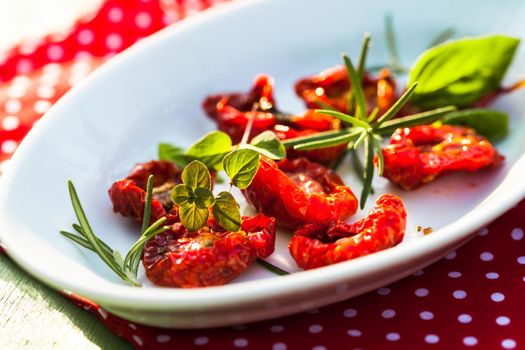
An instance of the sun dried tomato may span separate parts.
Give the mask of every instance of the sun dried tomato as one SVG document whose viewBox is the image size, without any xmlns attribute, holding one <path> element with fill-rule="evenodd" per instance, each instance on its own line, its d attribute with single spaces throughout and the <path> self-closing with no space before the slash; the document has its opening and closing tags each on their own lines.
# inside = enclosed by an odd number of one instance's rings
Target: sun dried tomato
<svg viewBox="0 0 525 350">
<path fill-rule="evenodd" d="M 128 217 L 132 217 L 141 223 L 143 218 L 145 205 L 147 180 L 149 175 L 153 175 L 153 194 L 150 224 L 162 217 L 167 216 L 167 211 L 169 211 L 168 219 L 171 221 L 177 221 L 178 216 L 177 211 L 172 210 L 172 203 L 169 197 L 170 192 L 172 188 L 181 182 L 181 170 L 171 162 L 154 160 L 146 163 L 140 163 L 135 166 L 127 178 L 114 183 L 108 192 L 113 205 L 114 212 L 119 213 L 123 216 Z"/>
<path fill-rule="evenodd" d="M 237 277 L 252 263 L 258 258 L 265 258 L 274 252 L 276 228 L 275 219 L 259 214 L 254 217 L 243 217 L 241 231 L 237 232 L 227 231 L 220 227 L 214 219 L 210 218 L 207 225 L 195 232 L 189 232 L 180 222 L 171 226 L 171 230 L 158 234 L 147 242 L 144 249 L 143 262 L 148 278 L 156 284 L 165 286 L 190 288 L 211 286 L 225 284 Z"/>
<path fill-rule="evenodd" d="M 249 187 L 242 191 L 246 198 L 258 211 L 277 219 L 278 224 L 290 228 L 297 228 L 305 224 L 323 221 L 327 219 L 334 220 L 341 220 L 355 213 L 357 209 L 357 199 L 349 187 L 345 185 L 337 174 L 326 167 L 303 158 L 292 160 L 285 159 L 277 163 L 265 157 L 261 157 L 258 171 Z"/>
<path fill-rule="evenodd" d="M 504 159 L 488 141 L 473 130 L 468 128 L 448 125 L 423 125 L 410 128 L 400 128 L 391 136 L 390 145 L 383 148 L 384 166 L 383 176 L 407 190 L 431 181 L 443 172 L 463 170 L 473 172 L 483 168 L 497 166 Z"/>
<path fill-rule="evenodd" d="M 308 108 L 323 108 L 322 105 L 327 105 L 342 112 L 348 112 L 348 106 L 349 95 L 351 87 L 345 66 L 335 66 L 315 75 L 301 79 L 295 85 L 295 90 L 297 95 L 304 100 Z M 375 107 L 379 107 L 379 115 L 386 111 L 395 102 L 396 94 L 395 95 L 396 85 L 395 80 L 388 69 L 382 69 L 377 77 L 373 77 L 366 72 L 363 79 L 363 87 L 367 104 L 367 113 L 371 113 Z"/>
<path fill-rule="evenodd" d="M 352 259 L 386 249 L 394 246 L 401 242 L 404 236 L 406 225 L 406 211 L 401 199 L 394 195 L 386 195 L 380 196 L 375 206 L 369 213 L 367 217 L 353 224 L 337 221 L 328 220 L 321 222 L 306 225 L 297 230 L 289 244 L 289 250 L 299 267 L 306 269 L 312 269 Z"/>
</svg>

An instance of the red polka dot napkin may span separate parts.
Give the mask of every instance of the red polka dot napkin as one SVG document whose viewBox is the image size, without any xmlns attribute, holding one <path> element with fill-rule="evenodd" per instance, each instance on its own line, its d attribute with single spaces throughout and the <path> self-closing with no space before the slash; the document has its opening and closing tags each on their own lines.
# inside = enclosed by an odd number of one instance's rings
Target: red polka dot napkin
<svg viewBox="0 0 525 350">
<path fill-rule="evenodd" d="M 480 230 L 475 238 L 456 252 L 452 252 L 439 262 L 401 281 L 348 301 L 296 315 L 274 320 L 225 328 L 185 331 L 161 329 L 134 324 L 109 314 L 95 304 L 78 296 L 70 296 L 74 303 L 96 314 L 109 329 L 140 349 L 262 349 L 273 350 L 310 349 L 315 350 L 338 349 L 525 349 L 525 246 L 524 230 L 525 200 L 489 226 Z M 201 0 L 107 0 L 97 12 L 80 20 L 68 32 L 43 37 L 39 42 L 23 43 L 0 56 L 0 170 L 5 166 L 21 140 L 38 120 L 58 98 L 96 67 L 113 55 L 146 36 L 194 12 L 202 10 L 221 1 Z"/>
</svg>

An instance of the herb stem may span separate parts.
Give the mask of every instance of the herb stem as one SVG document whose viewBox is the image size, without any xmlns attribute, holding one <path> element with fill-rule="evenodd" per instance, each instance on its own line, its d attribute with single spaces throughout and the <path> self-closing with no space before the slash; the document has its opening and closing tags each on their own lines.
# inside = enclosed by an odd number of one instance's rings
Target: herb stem
<svg viewBox="0 0 525 350">
<path fill-rule="evenodd" d="M 144 233 L 148 227 L 151 215 L 152 199 L 153 176 L 153 175 L 148 176 L 146 191 L 145 203 L 143 219 L 142 225 L 141 232 Z"/>
<path fill-rule="evenodd" d="M 281 275 L 281 276 L 290 274 L 290 273 L 272 264 L 267 261 L 260 258 L 259 257 L 256 261 L 258 264 L 265 268 L 269 271 L 275 273 L 273 274 Z"/>
</svg>

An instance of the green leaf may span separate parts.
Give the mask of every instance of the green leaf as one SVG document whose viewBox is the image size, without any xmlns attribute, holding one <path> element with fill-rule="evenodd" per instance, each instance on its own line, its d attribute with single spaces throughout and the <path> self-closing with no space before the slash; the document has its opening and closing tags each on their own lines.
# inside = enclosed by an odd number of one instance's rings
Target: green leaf
<svg viewBox="0 0 525 350">
<path fill-rule="evenodd" d="M 213 214 L 219 225 L 229 231 L 236 232 L 240 230 L 242 221 L 239 207 L 232 194 L 226 191 L 224 191 L 219 193 L 215 200 L 215 204 L 213 206 Z"/>
<path fill-rule="evenodd" d="M 429 49 L 420 56 L 410 72 L 408 85 L 419 82 L 411 102 L 425 109 L 439 107 L 447 105 L 455 105 L 459 107 L 466 107 L 471 105 L 481 97 L 488 93 L 496 91 L 500 86 L 503 77 L 513 58 L 520 40 L 516 38 L 499 35 L 494 35 L 485 37 L 467 38 L 448 42 Z"/>
<path fill-rule="evenodd" d="M 209 209 L 202 208 L 198 208 L 194 202 L 193 204 L 189 204 L 185 206 L 181 206 L 179 209 L 179 213 L 181 221 L 186 228 L 190 231 L 196 231 L 206 225 L 209 215 Z"/>
<path fill-rule="evenodd" d="M 248 187 L 256 174 L 259 166 L 259 162 L 260 154 L 254 150 L 248 149 L 240 149 L 230 153 L 224 158 L 223 163 L 224 168 L 230 179 L 233 184 L 240 189 L 244 189 Z"/>
<path fill-rule="evenodd" d="M 180 185 L 175 186 L 171 192 L 170 194 L 170 198 L 172 202 L 181 207 L 184 206 L 188 205 L 194 202 L 195 200 L 195 196 L 193 191 L 191 187 L 187 185 L 183 184 L 178 184 Z"/>
<path fill-rule="evenodd" d="M 205 163 L 210 168 L 214 168 L 219 170 L 225 155 L 232 150 L 232 142 L 230 137 L 226 133 L 219 131 L 213 131 L 206 134 L 189 147 L 185 155 L 193 156 Z"/>
<path fill-rule="evenodd" d="M 484 136 L 491 141 L 496 141 L 502 139 L 508 132 L 508 124 L 509 118 L 507 114 L 503 112 L 491 109 L 481 109 L 469 109 L 453 112 L 446 115 L 441 121 L 445 124 L 449 124 L 466 126 L 472 128 L 479 134 Z"/>
<path fill-rule="evenodd" d="M 343 59 L 351 85 L 351 91 L 354 98 L 355 98 L 358 109 L 357 112 L 357 119 L 366 120 L 367 110 L 365 97 L 362 85 L 362 79 L 358 75 L 352 62 L 349 56 L 345 54 L 342 54 Z"/>
<path fill-rule="evenodd" d="M 251 140 L 250 145 L 246 145 L 250 148 L 266 156 L 271 159 L 278 160 L 282 159 L 286 157 L 286 151 L 285 147 L 278 138 L 274 132 L 270 131 L 265 131 L 260 134 L 256 136 Z"/>
<path fill-rule="evenodd" d="M 205 164 L 197 160 L 192 162 L 187 166 L 184 169 L 182 173 L 182 182 L 187 185 L 194 190 L 198 187 L 203 187 L 211 190 L 211 177 L 208 169 Z"/>
<path fill-rule="evenodd" d="M 207 208 L 205 209 L 212 207 L 214 203 L 214 196 L 212 192 L 208 189 L 203 187 L 199 187 L 194 190 L 195 201 L 196 206 L 201 209 Z"/>
<path fill-rule="evenodd" d="M 181 168 L 183 168 L 193 160 L 195 160 L 195 157 L 184 154 L 184 149 L 180 147 L 171 144 L 165 143 L 160 143 L 158 146 L 158 160 L 165 160 L 170 161 L 174 163 Z"/>
</svg>

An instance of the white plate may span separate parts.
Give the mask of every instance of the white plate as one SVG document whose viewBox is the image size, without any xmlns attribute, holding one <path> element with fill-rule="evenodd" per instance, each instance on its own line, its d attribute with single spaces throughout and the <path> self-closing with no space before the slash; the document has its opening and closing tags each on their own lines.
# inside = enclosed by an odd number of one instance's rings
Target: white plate
<svg viewBox="0 0 525 350">
<path fill-rule="evenodd" d="M 265 72 L 277 78 L 277 100 L 283 109 L 301 111 L 301 102 L 293 95 L 292 84 L 298 78 L 339 63 L 340 52 L 348 51 L 355 57 L 365 30 L 373 33 L 372 64 L 386 60 L 383 32 L 383 15 L 391 11 L 396 21 L 403 60 L 410 63 L 435 34 L 452 25 L 462 35 L 499 32 L 518 36 L 525 32 L 525 3 L 494 1 L 441 1 L 432 3 L 419 1 L 330 1 L 276 0 L 239 2 L 213 9 L 165 30 L 113 59 L 57 103 L 21 144 L 0 183 L 0 238 L 14 260 L 35 277 L 56 289 L 75 292 L 98 303 L 107 310 L 130 320 L 150 325 L 179 328 L 209 327 L 272 318 L 343 300 L 397 280 L 437 260 L 449 251 L 470 239 L 478 228 L 496 218 L 520 200 L 525 195 L 525 145 L 521 138 L 525 128 L 523 91 L 500 99 L 496 106 L 511 113 L 511 135 L 497 146 L 507 158 L 501 169 L 470 175 L 450 175 L 414 192 L 402 192 L 380 180 L 374 184 L 378 192 L 396 192 L 405 200 L 409 215 L 407 240 L 395 248 L 351 261 L 311 271 L 276 277 L 254 265 L 237 282 L 225 286 L 190 290 L 152 287 L 135 288 L 125 285 L 91 253 L 74 245 L 57 233 L 75 221 L 67 193 L 66 180 L 73 179 L 96 233 L 118 250 L 125 252 L 136 238 L 137 226 L 112 213 L 107 191 L 113 181 L 124 176 L 135 162 L 154 158 L 158 141 L 168 141 L 185 146 L 214 126 L 204 115 L 200 107 L 202 99 L 211 92 L 247 89 L 256 73 Z M 290 234 L 280 232 L 276 254 L 269 260 L 287 269 L 297 271 L 285 248 Z M 525 69 L 517 58 L 507 78 L 514 81 Z M 418 238 L 417 225 L 434 227 L 433 234 Z M 343 174 L 356 191 L 359 187 L 350 174 Z M 523 49 L 518 53 L 523 63 Z"/>
</svg>

